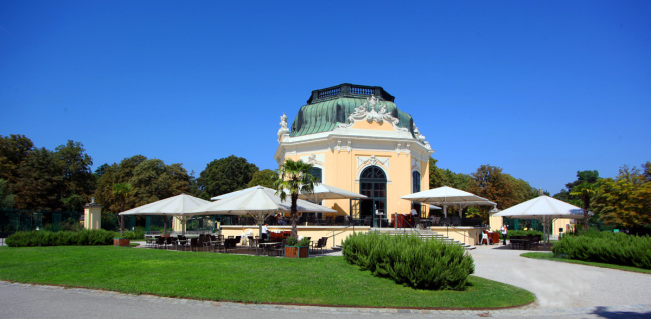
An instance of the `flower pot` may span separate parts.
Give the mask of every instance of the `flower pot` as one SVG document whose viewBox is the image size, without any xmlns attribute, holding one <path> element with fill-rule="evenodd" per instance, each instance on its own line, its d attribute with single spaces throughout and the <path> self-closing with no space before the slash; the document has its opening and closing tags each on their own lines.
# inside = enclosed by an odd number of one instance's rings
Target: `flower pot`
<svg viewBox="0 0 651 319">
<path fill-rule="evenodd" d="M 288 258 L 307 258 L 309 255 L 309 247 L 305 246 L 285 246 L 285 257 Z"/>
<path fill-rule="evenodd" d="M 114 238 L 114 246 L 125 247 L 129 247 L 130 245 L 130 239 L 128 238 Z"/>
</svg>

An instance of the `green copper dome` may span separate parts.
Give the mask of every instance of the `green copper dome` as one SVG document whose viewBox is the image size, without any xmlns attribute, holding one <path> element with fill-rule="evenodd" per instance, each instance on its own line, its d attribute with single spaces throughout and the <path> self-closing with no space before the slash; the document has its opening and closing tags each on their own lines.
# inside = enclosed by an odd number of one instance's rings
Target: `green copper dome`
<svg viewBox="0 0 651 319">
<path fill-rule="evenodd" d="M 367 98 L 374 96 L 378 98 L 382 104 L 386 104 L 386 111 L 399 120 L 398 127 L 407 128 L 413 135 L 413 118 L 407 113 L 403 112 L 398 109 L 394 102 L 394 97 L 386 92 L 382 87 L 357 85 L 344 83 L 339 85 L 319 90 L 314 90 L 306 105 L 302 106 L 292 125 L 290 135 L 292 137 L 331 131 L 335 129 L 339 123 L 346 123 L 349 116 L 355 112 L 355 108 L 367 102 Z M 370 105 L 367 105 L 367 111 L 372 111 Z"/>
</svg>

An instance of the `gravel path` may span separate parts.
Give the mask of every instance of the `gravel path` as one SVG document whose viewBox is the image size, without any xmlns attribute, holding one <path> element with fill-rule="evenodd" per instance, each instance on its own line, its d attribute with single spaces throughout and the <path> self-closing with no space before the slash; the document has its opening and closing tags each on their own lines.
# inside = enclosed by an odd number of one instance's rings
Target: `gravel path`
<svg viewBox="0 0 651 319">
<path fill-rule="evenodd" d="M 651 275 L 582 265 L 526 258 L 518 256 L 527 251 L 513 250 L 504 246 L 492 245 L 494 246 L 480 246 L 471 252 L 476 264 L 476 270 L 475 275 L 527 289 L 535 294 L 538 306 L 548 308 L 566 308 L 631 305 L 651 305 Z"/>
</svg>

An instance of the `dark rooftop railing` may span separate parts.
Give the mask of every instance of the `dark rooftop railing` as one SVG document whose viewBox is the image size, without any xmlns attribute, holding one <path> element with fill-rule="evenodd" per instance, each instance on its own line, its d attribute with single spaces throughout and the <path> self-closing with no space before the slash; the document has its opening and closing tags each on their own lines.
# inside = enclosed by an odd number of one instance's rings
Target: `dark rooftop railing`
<svg viewBox="0 0 651 319">
<path fill-rule="evenodd" d="M 341 92 L 341 88 L 334 88 L 336 89 L 331 89 L 318 92 L 318 98 L 324 98 L 332 96 L 339 95 Z"/>
<path fill-rule="evenodd" d="M 308 99 L 307 104 L 310 104 L 333 99 L 340 97 L 348 97 L 365 98 L 373 95 L 382 100 L 387 101 L 394 102 L 395 98 L 384 90 L 382 87 L 374 86 L 367 86 L 344 83 L 336 86 L 312 91 L 312 96 Z"/>
</svg>

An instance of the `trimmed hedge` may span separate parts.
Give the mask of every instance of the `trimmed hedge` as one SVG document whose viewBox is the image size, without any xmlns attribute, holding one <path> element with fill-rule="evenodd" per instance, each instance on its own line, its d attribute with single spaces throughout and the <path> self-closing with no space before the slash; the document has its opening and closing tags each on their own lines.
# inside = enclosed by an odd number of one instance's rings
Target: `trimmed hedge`
<svg viewBox="0 0 651 319">
<path fill-rule="evenodd" d="M 508 230 L 507 235 L 507 241 L 512 236 L 525 236 L 530 235 L 535 236 L 537 235 L 543 238 L 543 232 L 534 230 Z M 499 237 L 502 241 L 503 240 L 503 236 L 499 230 Z"/>
<path fill-rule="evenodd" d="M 347 262 L 357 265 L 363 270 L 370 270 L 375 276 L 392 278 L 396 283 L 421 289 L 440 290 L 463 290 L 467 284 L 468 276 L 474 272 L 474 261 L 462 246 L 454 244 L 445 244 L 438 240 L 423 240 L 419 237 L 414 235 L 394 235 L 371 233 L 356 233 L 349 236 L 343 243 L 343 256 Z"/>
<path fill-rule="evenodd" d="M 13 247 L 42 246 L 54 246 L 77 245 L 109 245 L 113 244 L 113 239 L 116 235 L 115 232 L 103 230 L 84 230 L 86 229 L 75 232 L 71 231 L 61 231 L 57 232 L 45 231 L 25 231 L 17 232 L 7 238 L 5 242 L 8 246 Z"/>
<path fill-rule="evenodd" d="M 554 245 L 552 249 L 554 256 L 564 258 L 630 266 L 647 269 L 651 269 L 651 237 L 647 236 L 637 236 L 620 233 L 590 231 L 576 235 L 567 235 L 563 237 Z"/>
</svg>

